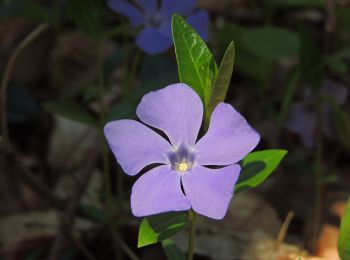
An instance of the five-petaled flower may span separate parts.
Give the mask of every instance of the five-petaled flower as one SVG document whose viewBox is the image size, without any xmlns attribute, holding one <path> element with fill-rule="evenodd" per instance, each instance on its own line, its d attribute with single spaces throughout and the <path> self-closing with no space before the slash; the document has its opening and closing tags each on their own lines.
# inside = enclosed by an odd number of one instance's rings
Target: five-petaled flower
<svg viewBox="0 0 350 260">
<path fill-rule="evenodd" d="M 182 211 L 192 209 L 198 213 L 214 219 L 222 219 L 226 214 L 241 168 L 237 163 L 258 144 L 260 136 L 231 105 L 224 103 L 219 103 L 212 114 L 209 128 L 207 132 L 198 142 L 197 137 L 202 123 L 203 113 L 203 106 L 198 94 L 185 84 L 177 83 L 147 94 L 143 98 L 137 108 L 137 115 L 144 124 L 134 120 L 119 120 L 110 122 L 103 128 L 110 147 L 119 163 L 125 172 L 130 175 L 135 175 L 148 165 L 155 164 L 159 165 L 144 174 L 137 180 L 132 189 L 131 200 L 132 213 L 136 216 L 146 216 L 171 211 Z M 153 130 L 147 126 L 160 130 L 168 137 L 169 141 Z M 224 166 L 214 168 L 209 166 Z"/>
<path fill-rule="evenodd" d="M 209 14 L 205 11 L 195 11 L 196 0 L 162 0 L 160 7 L 157 0 L 108 0 L 108 6 L 113 10 L 127 17 L 130 21 L 132 27 L 135 28 L 140 26 L 144 27 L 136 39 L 136 45 L 147 53 L 152 54 L 163 52 L 172 46 L 171 18 L 174 13 L 187 17 L 187 21 L 199 34 L 206 42 L 208 38 Z"/>
</svg>

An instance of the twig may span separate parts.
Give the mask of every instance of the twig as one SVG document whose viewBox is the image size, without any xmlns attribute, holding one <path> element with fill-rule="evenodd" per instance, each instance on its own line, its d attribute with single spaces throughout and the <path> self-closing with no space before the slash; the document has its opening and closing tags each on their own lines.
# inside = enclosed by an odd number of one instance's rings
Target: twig
<svg viewBox="0 0 350 260">
<path fill-rule="evenodd" d="M 60 258 L 61 253 L 67 244 L 67 238 L 69 238 L 69 233 L 73 228 L 75 220 L 75 216 L 77 212 L 80 202 L 82 196 L 93 172 L 94 166 L 97 161 L 99 153 L 95 148 L 91 153 L 91 158 L 88 159 L 81 172 L 80 178 L 80 186 L 76 187 L 76 191 L 73 195 L 72 198 L 68 204 L 65 211 L 62 215 L 61 220 L 61 224 L 60 226 L 61 230 L 57 236 L 54 242 L 49 255 L 49 260 L 56 260 Z"/>
<path fill-rule="evenodd" d="M 69 237 L 69 238 L 78 249 L 84 256 L 87 260 L 98 260 L 86 247 L 79 239 L 74 236 L 74 234 L 70 233 L 66 235 Z"/>
<path fill-rule="evenodd" d="M 287 232 L 287 231 L 292 220 L 294 216 L 295 215 L 293 211 L 289 211 L 283 223 L 282 224 L 280 229 L 276 240 L 274 245 L 274 249 L 272 249 L 276 252 L 279 248 L 281 244 L 284 240 L 286 236 Z"/>
<path fill-rule="evenodd" d="M 7 91 L 8 85 L 13 67 L 18 56 L 25 47 L 27 46 L 44 31 L 48 28 L 49 24 L 45 23 L 36 28 L 24 38 L 20 44 L 19 44 L 11 55 L 7 64 L 4 71 L 3 77 L 1 82 L 0 101 L 1 132 L 2 136 L 2 140 L 4 144 L 6 152 L 9 145 L 9 133 L 7 123 Z"/>
<path fill-rule="evenodd" d="M 140 260 L 140 259 L 130 248 L 122 239 L 118 238 L 118 242 L 120 247 L 129 258 L 131 260 Z"/>
<path fill-rule="evenodd" d="M 51 205 L 58 209 L 62 209 L 66 206 L 66 201 L 59 198 L 53 193 L 51 189 L 47 186 L 38 178 L 32 174 L 22 162 L 20 153 L 16 149 L 11 143 L 7 144 L 8 149 L 7 151 L 6 162 L 12 164 L 17 170 L 13 172 L 26 184 L 32 188 L 40 197 L 45 198 L 49 205 Z"/>
</svg>

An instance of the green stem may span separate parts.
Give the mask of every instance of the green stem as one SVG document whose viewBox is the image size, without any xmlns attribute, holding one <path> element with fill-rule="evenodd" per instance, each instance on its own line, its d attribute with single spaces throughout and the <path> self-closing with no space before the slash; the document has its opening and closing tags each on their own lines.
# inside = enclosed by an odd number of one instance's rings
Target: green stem
<svg viewBox="0 0 350 260">
<path fill-rule="evenodd" d="M 196 220 L 197 214 L 192 210 L 190 210 L 189 213 L 190 226 L 189 235 L 188 252 L 187 260 L 193 260 L 194 252 L 195 239 L 196 231 Z"/>
<path fill-rule="evenodd" d="M 323 191 L 322 172 L 322 155 L 323 151 L 322 128 L 322 108 L 321 103 L 322 101 L 320 97 L 318 97 L 316 102 L 316 113 L 317 111 L 316 118 L 316 140 L 315 161 L 314 168 L 315 190 L 315 199 L 313 216 L 312 235 L 312 247 L 314 250 L 316 245 L 318 236 L 319 228 L 321 224 L 322 204 Z"/>
<path fill-rule="evenodd" d="M 108 216 L 108 224 L 111 234 L 113 242 L 113 246 L 115 257 L 115 259 L 122 259 L 122 255 L 120 247 L 118 242 L 119 240 L 117 230 L 117 226 L 113 219 L 114 213 L 114 199 L 111 185 L 110 176 L 110 163 L 109 158 L 108 147 L 104 137 L 103 128 L 106 120 L 107 114 L 107 106 L 104 100 L 105 88 L 104 76 L 103 63 L 103 43 L 104 38 L 100 38 L 97 43 L 97 61 L 98 79 L 98 83 L 100 90 L 99 100 L 101 112 L 100 113 L 100 126 L 99 131 L 100 143 L 102 152 L 103 168 L 104 188 L 106 191 L 106 200 L 105 209 Z"/>
</svg>

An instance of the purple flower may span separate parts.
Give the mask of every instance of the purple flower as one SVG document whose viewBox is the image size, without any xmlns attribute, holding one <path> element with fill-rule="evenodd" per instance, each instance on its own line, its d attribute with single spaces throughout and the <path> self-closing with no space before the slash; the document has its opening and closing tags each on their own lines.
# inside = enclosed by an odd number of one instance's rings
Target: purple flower
<svg viewBox="0 0 350 260">
<path fill-rule="evenodd" d="M 132 212 L 136 216 L 144 216 L 171 211 L 180 211 L 187 210 L 192 207 L 194 211 L 214 219 L 222 219 L 225 215 L 230 201 L 233 195 L 234 186 L 240 173 L 240 166 L 236 163 L 240 160 L 256 146 L 260 139 L 259 135 L 231 105 L 224 103 L 220 103 L 213 112 L 208 132 L 197 142 L 197 136 L 201 126 L 203 114 L 203 106 L 199 97 L 191 88 L 184 84 L 178 83 L 159 90 L 146 94 L 137 108 L 137 115 L 144 124 L 131 120 L 119 120 L 108 123 L 104 129 L 105 135 L 116 158 L 127 175 L 136 175 L 145 167 L 152 164 L 160 164 L 147 172 L 138 179 L 132 188 L 131 201 Z M 145 125 L 153 127 L 161 131 L 168 137 L 169 141 L 150 128 Z M 206 166 L 215 166 L 224 166 L 213 169 Z"/>
<path fill-rule="evenodd" d="M 136 39 L 136 45 L 147 53 L 152 54 L 163 52 L 172 46 L 171 18 L 174 13 L 179 14 L 187 18 L 188 23 L 194 28 L 206 42 L 208 38 L 209 16 L 206 11 L 195 11 L 196 0 L 162 0 L 160 7 L 159 8 L 157 0 L 136 0 L 132 1 L 124 0 L 108 0 L 108 6 L 113 10 L 127 17 L 130 21 L 132 27 L 134 28 L 140 26 L 144 27 Z"/>
<path fill-rule="evenodd" d="M 287 129 L 300 135 L 301 140 L 306 147 L 310 148 L 314 147 L 315 143 L 316 116 L 316 112 L 314 110 L 314 104 L 315 100 L 309 88 L 304 93 L 303 102 L 297 102 L 292 105 L 291 106 L 285 125 Z M 326 137 L 332 138 L 334 130 L 334 128 L 332 125 L 331 112 L 331 108 L 329 102 L 331 100 L 337 104 L 340 105 L 344 104 L 347 98 L 348 90 L 344 86 L 334 82 L 326 79 L 321 89 L 321 94 L 323 99 L 322 106 L 322 130 Z"/>
</svg>

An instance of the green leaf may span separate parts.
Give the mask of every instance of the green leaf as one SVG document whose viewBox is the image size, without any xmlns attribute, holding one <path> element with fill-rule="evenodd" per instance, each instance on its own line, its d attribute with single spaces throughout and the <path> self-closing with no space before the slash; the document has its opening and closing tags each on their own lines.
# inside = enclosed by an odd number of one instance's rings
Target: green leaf
<svg viewBox="0 0 350 260">
<path fill-rule="evenodd" d="M 100 209 L 92 205 L 82 204 L 79 208 L 86 216 L 100 223 L 105 224 L 107 223 L 107 217 L 105 213 Z"/>
<path fill-rule="evenodd" d="M 93 116 L 80 104 L 79 103 L 72 100 L 61 100 L 57 101 L 53 101 L 44 103 L 43 106 L 49 111 L 53 113 L 55 113 L 72 120 L 84 123 L 91 125 L 97 125 L 97 123 Z"/>
<path fill-rule="evenodd" d="M 213 91 L 209 103 L 206 113 L 206 122 L 209 122 L 211 114 L 217 105 L 225 99 L 230 82 L 233 70 L 234 61 L 235 55 L 235 46 L 234 42 L 231 42 L 225 53 L 219 69 L 218 74 L 216 78 L 213 87 Z"/>
<path fill-rule="evenodd" d="M 343 260 L 349 260 L 350 258 L 350 196 L 347 203 L 347 205 L 346 210 L 341 222 L 339 238 L 338 239 L 338 247 L 340 258 Z"/>
<path fill-rule="evenodd" d="M 243 159 L 242 166 L 242 170 L 238 181 L 235 187 L 235 194 L 245 190 L 253 188 L 261 184 L 266 178 L 268 178 L 288 152 L 286 150 L 270 149 L 272 150 L 265 150 L 253 152 L 249 154 Z"/>
<path fill-rule="evenodd" d="M 271 26 L 266 26 L 260 28 L 254 29 L 249 31 L 243 35 L 242 40 L 243 44 L 252 52 L 259 57 L 265 60 L 270 61 L 274 61 L 279 60 L 283 58 L 293 57 L 298 55 L 299 45 L 299 39 L 297 34 L 282 28 L 275 27 Z"/>
<path fill-rule="evenodd" d="M 175 14 L 172 19 L 172 31 L 178 67 L 179 77 L 181 82 L 185 83 L 195 90 L 201 98 L 206 108 L 207 107 L 212 91 L 212 85 L 213 81 L 216 77 L 217 71 L 217 66 L 211 53 L 205 43 L 191 26 L 180 16 Z"/>
<path fill-rule="evenodd" d="M 70 17 L 79 28 L 88 35 L 93 38 L 98 38 L 102 35 L 103 31 L 103 25 L 102 23 L 104 15 L 103 12 L 103 4 L 102 6 L 103 1 L 97 0 L 83 0 L 85 1 L 77 0 L 67 0 L 67 5 L 68 13 Z"/>
<path fill-rule="evenodd" d="M 251 31 L 249 29 L 232 23 L 227 23 L 222 29 L 219 35 L 220 39 L 220 47 L 223 49 L 230 44 L 233 38 L 236 46 L 235 69 L 238 71 L 248 77 L 255 80 L 259 83 L 264 83 L 268 82 L 271 75 L 273 71 L 273 63 L 270 61 L 257 56 L 255 52 L 248 46 L 246 44 L 245 35 Z"/>
<path fill-rule="evenodd" d="M 336 133 L 340 143 L 345 147 L 350 147 L 350 120 L 348 114 L 339 107 L 334 100 L 331 100 L 331 116 L 333 124 L 335 128 Z"/>
<path fill-rule="evenodd" d="M 139 231 L 138 242 L 138 247 L 141 247 L 160 242 L 174 235 L 183 229 L 186 224 L 188 220 L 188 216 L 187 213 L 181 212 L 171 212 L 169 213 L 155 215 L 150 217 L 144 218 L 140 225 Z"/>
<path fill-rule="evenodd" d="M 0 20 L 3 20 L 8 19 L 12 17 L 23 17 L 29 18 L 38 22 L 48 21 L 50 17 L 49 18 L 49 13 L 45 6 L 36 2 L 32 0 L 18 0 L 14 1 L 11 1 L 11 2 L 0 5 Z"/>
<path fill-rule="evenodd" d="M 300 41 L 300 65 L 302 74 L 304 79 L 306 83 L 312 87 L 317 90 L 320 89 L 324 76 L 324 62 L 319 48 L 312 36 L 310 32 L 303 28 L 299 29 Z"/>
<path fill-rule="evenodd" d="M 182 251 L 171 239 L 167 239 L 162 242 L 162 246 L 164 251 L 166 255 L 168 260 L 186 260 L 185 254 Z"/>
</svg>

